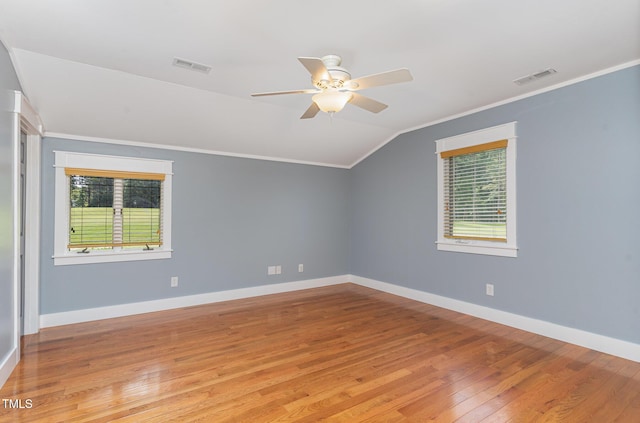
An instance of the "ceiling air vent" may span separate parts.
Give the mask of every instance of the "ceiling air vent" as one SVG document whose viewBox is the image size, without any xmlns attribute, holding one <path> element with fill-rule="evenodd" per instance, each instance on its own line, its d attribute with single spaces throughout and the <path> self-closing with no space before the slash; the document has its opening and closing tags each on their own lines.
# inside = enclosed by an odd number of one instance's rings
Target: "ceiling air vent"
<svg viewBox="0 0 640 423">
<path fill-rule="evenodd" d="M 513 82 L 518 85 L 523 85 L 528 83 L 551 75 L 557 73 L 556 69 L 549 68 L 523 77 L 514 80 Z"/>
<path fill-rule="evenodd" d="M 174 58 L 173 63 L 174 66 L 195 71 L 207 74 L 211 71 L 211 66 L 206 65 L 178 58 Z"/>
</svg>

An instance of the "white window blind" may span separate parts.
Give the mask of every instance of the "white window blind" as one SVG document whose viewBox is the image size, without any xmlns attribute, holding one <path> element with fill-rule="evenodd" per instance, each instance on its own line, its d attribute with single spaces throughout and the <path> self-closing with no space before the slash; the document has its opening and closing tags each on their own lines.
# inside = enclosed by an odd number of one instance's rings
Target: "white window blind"
<svg viewBox="0 0 640 423">
<path fill-rule="evenodd" d="M 509 141 L 505 139 L 473 146 L 441 152 L 444 170 L 443 226 L 445 238 L 507 242 L 507 180 L 506 149 Z"/>
<path fill-rule="evenodd" d="M 55 151 L 55 187 L 54 265 L 69 265 L 147 260 L 168 259 L 172 258 L 171 228 L 173 163 L 168 160 L 95 154 L 65 151 Z"/>
<path fill-rule="evenodd" d="M 68 250 L 86 252 L 90 250 L 142 247 L 146 249 L 162 245 L 163 213 L 162 184 L 166 175 L 162 174 L 69 168 L 64 169 L 69 181 L 69 217 Z"/>
</svg>

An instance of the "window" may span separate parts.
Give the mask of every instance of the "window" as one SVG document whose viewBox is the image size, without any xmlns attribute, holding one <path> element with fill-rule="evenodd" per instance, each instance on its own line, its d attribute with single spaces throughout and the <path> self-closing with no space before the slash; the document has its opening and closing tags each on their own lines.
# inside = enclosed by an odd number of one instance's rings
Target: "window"
<svg viewBox="0 0 640 423">
<path fill-rule="evenodd" d="M 172 162 L 166 161 L 65 152 L 57 151 L 55 159 L 56 174 L 55 209 L 55 244 L 54 261 L 55 265 L 171 258 L 171 222 L 170 218 Z"/>
<path fill-rule="evenodd" d="M 516 139 L 514 122 L 437 141 L 438 167 L 438 235 L 437 246 L 438 250 L 517 257 L 515 202 L 515 157 Z"/>
<path fill-rule="evenodd" d="M 120 174 L 113 172 L 94 171 L 87 169 L 72 169 L 68 168 L 64 170 L 70 182 L 69 244 L 68 249 L 75 250 L 122 248 L 144 246 L 148 250 L 153 246 L 162 246 L 161 220 L 162 214 L 161 190 L 164 174 Z"/>
</svg>

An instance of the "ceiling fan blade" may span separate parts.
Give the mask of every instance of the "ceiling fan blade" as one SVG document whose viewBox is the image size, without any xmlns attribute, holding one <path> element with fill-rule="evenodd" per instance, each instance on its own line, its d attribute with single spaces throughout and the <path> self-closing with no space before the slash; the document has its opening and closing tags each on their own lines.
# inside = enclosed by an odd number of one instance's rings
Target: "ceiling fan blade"
<svg viewBox="0 0 640 423">
<path fill-rule="evenodd" d="M 349 81 L 350 87 L 345 87 L 353 90 L 359 90 L 379 86 L 411 81 L 413 78 L 409 70 L 405 68 L 399 69 L 366 76 Z"/>
<path fill-rule="evenodd" d="M 372 99 L 361 95 L 356 93 L 352 93 L 352 97 L 349 103 L 368 111 L 374 113 L 378 113 L 387 108 L 388 106 L 385 104 Z"/>
<path fill-rule="evenodd" d="M 314 102 L 313 101 L 311 105 L 300 118 L 301 119 L 307 119 L 315 117 L 316 115 L 320 110 L 316 103 Z"/>
<path fill-rule="evenodd" d="M 314 89 L 300 89 L 302 90 L 280 91 L 275 92 L 253 93 L 251 95 L 252 97 L 267 96 L 277 95 L 290 94 L 309 94 L 316 93 L 320 92 L 320 90 Z"/>
<path fill-rule="evenodd" d="M 320 81 L 324 80 L 328 81 L 332 81 L 332 78 L 323 62 L 320 58 L 306 57 L 299 57 L 298 59 L 303 65 L 310 73 L 313 81 Z"/>
</svg>

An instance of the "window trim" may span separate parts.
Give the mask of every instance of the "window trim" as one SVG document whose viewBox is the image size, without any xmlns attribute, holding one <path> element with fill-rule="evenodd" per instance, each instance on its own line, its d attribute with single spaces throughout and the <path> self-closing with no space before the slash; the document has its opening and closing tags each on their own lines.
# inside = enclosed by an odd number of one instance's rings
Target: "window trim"
<svg viewBox="0 0 640 423">
<path fill-rule="evenodd" d="M 437 205 L 438 209 L 436 250 L 511 257 L 517 257 L 518 249 L 517 244 L 516 221 L 516 122 L 513 122 L 442 139 L 436 140 L 437 168 Z M 442 153 L 468 148 L 505 139 L 508 140 L 506 148 L 506 163 L 507 181 L 506 185 L 507 205 L 507 242 L 499 241 L 449 238 L 445 237 L 444 224 L 444 177 L 444 159 Z"/>
<path fill-rule="evenodd" d="M 118 156 L 103 155 L 62 151 L 54 151 L 55 156 L 54 223 L 54 265 L 66 265 L 159 259 L 167 259 L 172 257 L 171 238 L 171 217 L 172 161 Z M 127 250 L 92 251 L 88 254 L 80 254 L 68 250 L 69 216 L 70 211 L 69 200 L 69 188 L 68 177 L 65 172 L 65 168 L 93 169 L 99 171 L 131 172 L 144 173 L 164 174 L 162 201 L 163 213 L 163 245 L 152 250 Z"/>
</svg>

